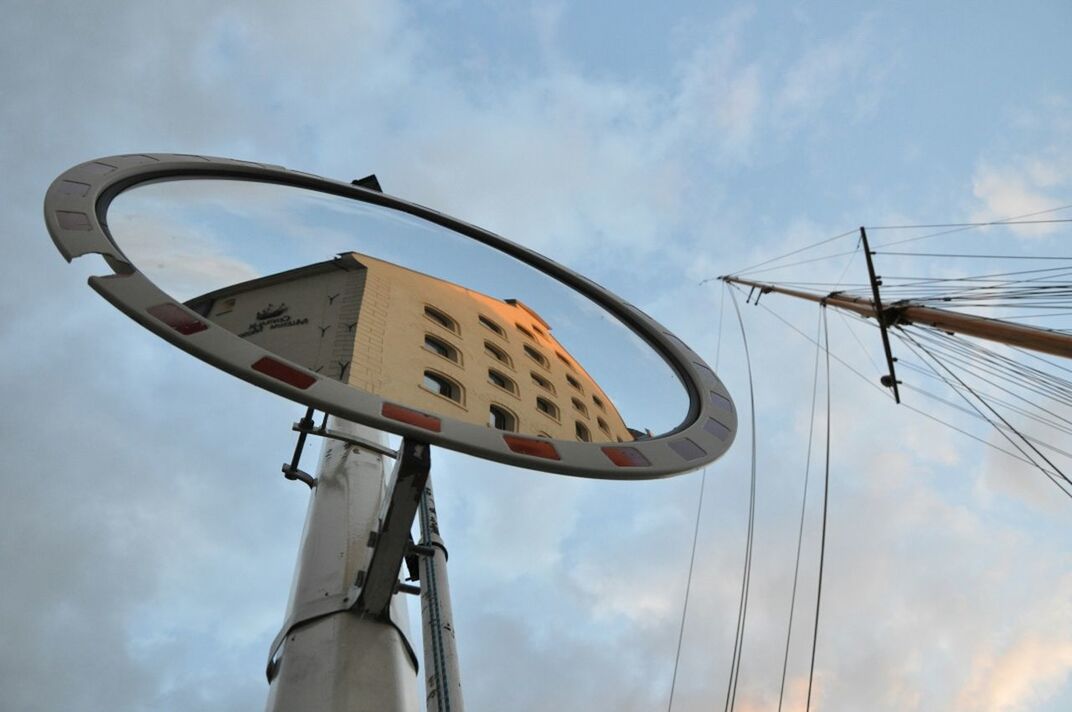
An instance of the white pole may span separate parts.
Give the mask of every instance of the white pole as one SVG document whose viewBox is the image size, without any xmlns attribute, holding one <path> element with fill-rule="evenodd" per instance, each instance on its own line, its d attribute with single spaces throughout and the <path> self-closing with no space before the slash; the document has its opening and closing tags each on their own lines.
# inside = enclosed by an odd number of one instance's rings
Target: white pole
<svg viewBox="0 0 1072 712">
<path fill-rule="evenodd" d="M 350 592 L 359 571 L 367 569 L 373 549 L 369 547 L 370 534 L 378 528 L 378 517 L 388 494 L 383 456 L 337 440 L 325 440 L 316 476 L 318 481 L 312 492 L 285 620 L 291 625 L 311 612 L 320 614 L 291 628 L 273 662 L 266 712 L 350 712 L 354 710 L 375 710 L 379 712 L 417 712 L 419 705 L 416 662 L 409 641 L 405 595 L 395 595 L 390 605 L 390 621 L 382 621 L 346 610 L 324 613 Z M 329 428 L 386 445 L 386 437 L 382 432 L 332 417 Z"/>
<path fill-rule="evenodd" d="M 431 482 L 429 479 L 421 499 L 419 514 L 422 540 L 421 545 L 430 549 L 429 554 L 421 557 L 420 572 L 421 603 L 426 689 L 426 712 L 460 712 L 464 711 L 447 570 L 447 551 L 439 530 Z"/>
</svg>

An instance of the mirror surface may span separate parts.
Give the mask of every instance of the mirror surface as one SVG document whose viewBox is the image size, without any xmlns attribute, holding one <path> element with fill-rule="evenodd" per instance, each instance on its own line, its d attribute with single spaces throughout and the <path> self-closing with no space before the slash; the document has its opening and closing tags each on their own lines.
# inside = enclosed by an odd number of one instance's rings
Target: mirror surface
<svg viewBox="0 0 1072 712">
<path fill-rule="evenodd" d="M 159 287 L 221 326 L 295 363 L 412 408 L 504 430 L 557 439 L 615 442 L 660 435 L 677 427 L 687 415 L 689 400 L 683 385 L 661 356 L 604 308 L 562 283 L 508 255 L 441 226 L 389 208 L 291 186 L 239 180 L 199 179 L 145 183 L 119 194 L 108 207 L 107 226 L 121 250 Z"/>
</svg>

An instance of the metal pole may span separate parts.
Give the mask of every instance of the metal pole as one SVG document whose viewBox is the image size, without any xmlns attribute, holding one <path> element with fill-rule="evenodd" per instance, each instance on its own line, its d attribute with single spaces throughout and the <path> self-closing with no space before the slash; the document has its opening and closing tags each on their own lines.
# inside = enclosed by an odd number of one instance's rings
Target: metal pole
<svg viewBox="0 0 1072 712">
<path fill-rule="evenodd" d="M 991 319 L 905 303 L 896 303 L 886 307 L 886 313 L 892 315 L 888 320 L 890 327 L 902 323 L 914 323 L 930 326 L 950 332 L 957 333 L 1066 358 L 1072 358 L 1072 335 L 1013 323 L 996 319 Z M 874 303 L 866 298 L 845 296 L 835 293 L 824 295 L 734 277 L 725 276 L 724 281 L 759 289 L 763 293 L 771 292 L 783 294 L 847 310 L 866 317 L 877 318 Z"/>
<path fill-rule="evenodd" d="M 388 495 L 383 455 L 349 443 L 325 440 L 309 506 L 287 612 L 287 623 L 306 620 L 290 630 L 269 668 L 270 689 L 266 707 L 267 712 L 306 710 L 313 712 L 349 712 L 353 710 L 374 710 L 388 712 L 416 712 L 419 708 L 417 663 L 408 640 L 408 621 L 404 596 L 395 595 L 391 601 L 388 621 L 347 610 L 332 610 L 319 616 L 302 614 L 348 594 L 359 571 L 367 568 L 371 557 L 370 533 L 376 531 L 381 508 Z M 387 446 L 385 434 L 350 422 L 332 418 L 334 429 Z"/>
<path fill-rule="evenodd" d="M 420 579 L 421 583 L 421 604 L 426 686 L 426 707 L 429 712 L 464 712 L 447 571 L 448 554 L 439 530 L 431 482 L 427 482 L 420 504 L 421 546 L 431 550 L 421 557 Z"/>
</svg>

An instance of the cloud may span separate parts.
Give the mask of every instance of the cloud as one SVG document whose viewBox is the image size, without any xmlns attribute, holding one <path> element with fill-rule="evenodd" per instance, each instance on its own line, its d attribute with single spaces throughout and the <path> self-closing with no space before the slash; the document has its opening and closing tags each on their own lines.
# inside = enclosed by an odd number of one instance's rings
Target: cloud
<svg viewBox="0 0 1072 712">
<path fill-rule="evenodd" d="M 972 176 L 972 193 L 979 203 L 973 214 L 973 221 L 1003 220 L 1020 217 L 1042 220 L 1066 217 L 1052 210 L 1069 204 L 1068 196 L 1072 183 L 1072 142 L 1069 138 L 1068 102 L 1056 97 L 1035 106 L 1021 108 L 1010 129 L 1013 133 L 1000 147 L 990 150 L 978 161 Z M 1055 224 L 1028 224 L 1011 226 L 1012 233 L 1025 238 L 1037 238 L 1056 234 L 1062 228 Z"/>
<path fill-rule="evenodd" d="M 977 652 L 973 658 L 970 677 L 958 696 L 955 708 L 957 712 L 1018 712 L 1037 709 L 1059 691 L 1072 674 L 1072 587 L 1072 579 L 1065 577 L 1052 593 L 1042 597 L 1043 604 L 1028 612 L 1029 627 L 1004 645 Z"/>
</svg>

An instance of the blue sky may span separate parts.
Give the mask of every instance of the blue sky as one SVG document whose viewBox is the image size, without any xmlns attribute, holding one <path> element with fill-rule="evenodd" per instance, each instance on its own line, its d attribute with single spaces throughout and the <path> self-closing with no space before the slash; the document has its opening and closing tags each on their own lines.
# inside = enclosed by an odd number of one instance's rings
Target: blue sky
<svg viewBox="0 0 1072 712">
<path fill-rule="evenodd" d="M 277 475 L 298 409 L 200 364 L 137 328 L 83 285 L 99 263 L 64 264 L 46 236 L 39 207 L 50 179 L 80 160 L 129 151 L 194 152 L 268 162 L 346 180 L 377 172 L 386 190 L 486 227 L 562 261 L 636 303 L 715 361 L 720 288 L 703 280 L 862 225 L 989 219 L 1072 203 L 1072 140 L 1069 32 L 1072 14 L 1065 3 L 906 4 L 862 10 L 854 4 L 391 3 L 191 3 L 6 3 L 0 37 L 0 157 L 6 172 L 2 223 L 10 248 L 0 270 L 5 495 L 0 506 L 0 685 L 12 709 L 248 709 L 264 703 L 263 657 L 282 617 L 307 494 Z M 821 710 L 1060 710 L 1072 704 L 1072 621 L 1068 507 L 1031 472 L 889 403 L 845 370 L 835 370 L 830 542 L 817 676 Z M 699 480 L 695 475 L 648 484 L 587 482 L 502 468 L 443 453 L 437 461 L 437 495 L 447 543 L 469 708 L 658 710 L 666 704 Z M 755 570 L 738 709 L 768 710 L 776 705 L 804 455 L 814 349 L 759 308 L 743 311 L 754 358 L 761 444 Z M 747 439 L 708 472 L 695 579 L 674 710 L 700 710 L 721 704 L 732 644 L 747 501 Z M 736 323 L 725 320 L 719 371 L 741 405 L 747 388 Z M 1009 232 L 1009 247 L 1060 253 L 1066 231 Z M 797 709 L 807 649 L 795 634 L 789 689 Z M 817 314 L 763 298 L 800 329 L 814 334 Z M 815 512 L 810 510 L 806 550 L 814 554 Z M 814 557 L 801 580 L 805 591 L 814 584 Z M 831 314 L 832 337 L 848 338 Z"/>
</svg>

